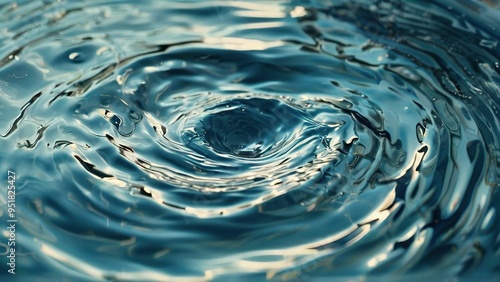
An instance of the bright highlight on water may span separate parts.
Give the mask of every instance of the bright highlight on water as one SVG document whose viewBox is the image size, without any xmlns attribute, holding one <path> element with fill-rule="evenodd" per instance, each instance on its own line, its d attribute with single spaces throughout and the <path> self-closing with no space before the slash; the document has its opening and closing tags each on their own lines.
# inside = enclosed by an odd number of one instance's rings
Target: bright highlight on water
<svg viewBox="0 0 500 282">
<path fill-rule="evenodd" d="M 239 281 L 441 281 L 493 281 L 500 277 L 500 69 L 500 10 L 493 1 L 413 1 L 409 0 L 155 1 L 106 0 L 65 1 L 60 0 L 0 2 L 0 171 L 5 188 L 0 196 L 0 215 L 4 226 L 0 242 L 2 281 Z"/>
</svg>

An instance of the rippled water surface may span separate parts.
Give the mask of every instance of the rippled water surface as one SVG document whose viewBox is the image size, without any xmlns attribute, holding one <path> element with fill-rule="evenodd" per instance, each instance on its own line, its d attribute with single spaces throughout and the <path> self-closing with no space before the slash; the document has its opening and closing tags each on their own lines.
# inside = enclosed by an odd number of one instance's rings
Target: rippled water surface
<svg viewBox="0 0 500 282">
<path fill-rule="evenodd" d="M 8 274 L 7 253 L 9 230 L 2 227 L 1 281 L 89 281 L 98 280 L 121 281 L 281 281 L 366 279 L 443 281 L 449 279 L 493 281 L 500 278 L 500 29 L 499 10 L 474 1 L 401 1 L 397 0 L 315 1 L 124 1 L 1 1 L 0 10 L 0 172 L 6 188 L 8 170 L 16 174 L 16 275 Z M 8 225 L 7 194 L 5 187 L 0 197 L 2 226 Z"/>
</svg>

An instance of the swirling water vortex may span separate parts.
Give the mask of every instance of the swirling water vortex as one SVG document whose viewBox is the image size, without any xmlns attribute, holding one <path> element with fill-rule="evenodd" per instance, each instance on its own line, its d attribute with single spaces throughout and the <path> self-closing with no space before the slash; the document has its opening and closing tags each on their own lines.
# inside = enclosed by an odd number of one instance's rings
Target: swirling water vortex
<svg viewBox="0 0 500 282">
<path fill-rule="evenodd" d="M 60 280 L 162 281 L 183 280 L 199 281 L 344 279 L 494 279 L 499 276 L 500 230 L 498 223 L 500 175 L 500 62 L 498 12 L 472 1 L 343 1 L 133 1 L 20 1 L 0 5 L 0 96 L 1 170 L 16 171 L 17 246 L 17 279 Z M 1 240 L 2 251 L 7 252 L 7 240 Z M 10 278 L 4 262 L 1 275 Z M 1 209 L 2 221 L 7 221 L 6 209 Z M 0 196 L 4 208 L 7 193 Z"/>
</svg>

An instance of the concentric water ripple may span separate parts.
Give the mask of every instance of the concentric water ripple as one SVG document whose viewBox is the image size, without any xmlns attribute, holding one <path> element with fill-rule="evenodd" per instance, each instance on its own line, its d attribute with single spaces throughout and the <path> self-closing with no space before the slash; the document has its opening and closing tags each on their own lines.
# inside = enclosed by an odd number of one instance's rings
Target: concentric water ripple
<svg viewBox="0 0 500 282">
<path fill-rule="evenodd" d="M 58 280 L 163 281 L 186 280 L 202 281 L 339 279 L 440 280 L 451 278 L 493 280 L 500 275 L 500 227 L 496 223 L 500 200 L 500 56 L 498 11 L 474 1 L 432 1 L 424 3 L 409 1 L 146 1 L 139 3 L 123 0 L 101 2 L 25 1 L 0 5 L 0 147 L 2 171 L 16 172 L 16 279 Z M 3 232 L 2 252 L 7 254 L 9 232 Z M 3 263 L 1 277 L 11 278 L 7 264 Z M 9 215 L 2 209 L 4 223 Z M 6 192 L 0 198 L 7 205 Z"/>
</svg>

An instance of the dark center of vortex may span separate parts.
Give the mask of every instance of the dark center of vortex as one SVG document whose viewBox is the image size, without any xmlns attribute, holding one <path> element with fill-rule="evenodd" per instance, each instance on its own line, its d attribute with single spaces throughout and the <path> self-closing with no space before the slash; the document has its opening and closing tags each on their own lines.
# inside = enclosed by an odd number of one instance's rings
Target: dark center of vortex
<svg viewBox="0 0 500 282">
<path fill-rule="evenodd" d="M 241 99 L 225 102 L 206 110 L 207 114 L 200 120 L 197 128 L 197 132 L 201 133 L 204 142 L 210 146 L 216 152 L 240 157 L 251 158 L 257 158 L 274 151 L 277 145 L 286 141 L 300 123 L 301 119 L 301 112 L 282 102 L 277 100 L 271 100 L 255 98 L 251 99 Z"/>
</svg>

